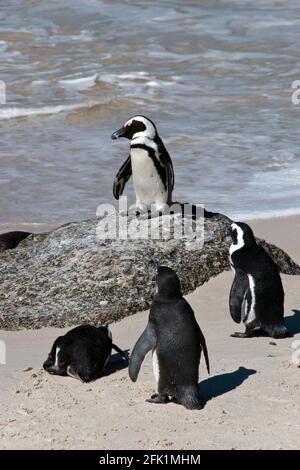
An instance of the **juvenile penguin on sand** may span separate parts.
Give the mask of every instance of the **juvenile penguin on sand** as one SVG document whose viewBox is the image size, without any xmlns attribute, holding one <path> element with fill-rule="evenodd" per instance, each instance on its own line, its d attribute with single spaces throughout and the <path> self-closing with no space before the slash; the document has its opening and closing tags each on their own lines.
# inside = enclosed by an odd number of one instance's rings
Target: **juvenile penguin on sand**
<svg viewBox="0 0 300 470">
<path fill-rule="evenodd" d="M 153 367 L 154 374 L 157 384 L 158 393 L 152 395 L 148 402 L 157 403 L 167 403 L 171 399 L 189 409 L 203 409 L 203 403 L 199 395 L 198 386 L 200 355 L 203 350 L 207 368 L 209 373 L 209 359 L 205 339 L 195 318 L 192 308 L 182 296 L 179 278 L 173 270 L 167 267 L 160 266 L 156 278 L 157 291 L 152 302 L 147 327 L 135 345 L 129 363 L 129 376 L 134 383 L 137 379 L 141 365 L 147 353 L 152 349 Z"/>
<path fill-rule="evenodd" d="M 123 137 L 130 140 L 130 155 L 121 167 L 116 176 L 114 181 L 113 192 L 115 198 L 119 199 L 123 192 L 127 182 L 132 174 L 134 188 L 136 196 L 136 203 L 133 208 L 137 215 L 151 211 L 162 212 L 172 204 L 172 193 L 174 185 L 174 173 L 171 159 L 161 139 L 158 134 L 156 126 L 148 117 L 138 115 L 131 118 L 118 130 L 111 135 L 112 139 L 117 139 Z"/>
<path fill-rule="evenodd" d="M 107 363 L 110 357 L 112 349 L 116 350 L 126 361 L 129 355 L 112 343 L 112 334 L 107 326 L 97 327 L 90 325 L 82 325 L 71 330 L 64 335 L 57 338 L 54 343 L 46 361 L 43 364 L 44 369 L 49 373 L 63 376 L 68 376 L 79 379 L 83 382 L 90 382 L 95 380 L 103 374 L 103 370 Z"/>
<path fill-rule="evenodd" d="M 232 223 L 230 232 L 232 240 L 229 257 L 231 267 L 235 274 L 230 293 L 229 304 L 231 316 L 236 323 L 244 322 L 246 329 L 245 333 L 235 333 L 230 336 L 244 338 L 250 337 L 262 332 L 274 338 L 281 338 L 289 336 L 289 332 L 284 323 L 284 292 L 281 279 L 277 265 L 266 252 L 263 247 L 257 244 L 252 230 L 246 223 Z"/>
</svg>

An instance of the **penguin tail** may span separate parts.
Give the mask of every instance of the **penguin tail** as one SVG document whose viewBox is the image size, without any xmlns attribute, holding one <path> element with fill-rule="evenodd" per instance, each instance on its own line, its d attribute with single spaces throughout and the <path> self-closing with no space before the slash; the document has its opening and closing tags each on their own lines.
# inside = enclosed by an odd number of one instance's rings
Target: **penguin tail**
<svg viewBox="0 0 300 470">
<path fill-rule="evenodd" d="M 113 349 L 121 355 L 124 359 L 124 360 L 128 361 L 129 359 L 129 355 L 128 350 L 126 351 L 121 350 L 117 345 L 113 344 L 112 345 L 112 349 Z"/>
<path fill-rule="evenodd" d="M 206 365 L 209 376 L 210 374 L 210 366 L 208 352 L 206 345 L 206 343 L 204 343 L 204 345 L 203 349 Z"/>
<path fill-rule="evenodd" d="M 276 338 L 284 338 L 292 336 L 290 332 L 283 322 L 279 324 L 275 325 L 270 326 L 272 327 L 264 328 L 271 337 Z"/>
<path fill-rule="evenodd" d="M 177 398 L 177 402 L 184 406 L 186 409 L 193 410 L 198 410 L 203 409 L 204 405 L 204 404 L 199 395 L 198 391 L 197 386 L 195 387 L 191 387 L 183 388 L 178 390 L 176 400 Z"/>
</svg>

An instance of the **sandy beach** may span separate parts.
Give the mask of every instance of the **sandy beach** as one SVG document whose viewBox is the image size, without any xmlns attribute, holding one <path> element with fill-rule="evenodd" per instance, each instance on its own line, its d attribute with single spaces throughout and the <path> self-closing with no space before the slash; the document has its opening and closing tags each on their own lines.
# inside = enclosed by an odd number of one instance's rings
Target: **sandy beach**
<svg viewBox="0 0 300 470">
<path fill-rule="evenodd" d="M 41 330 L 12 332 L 0 331 L 0 339 L 7 344 L 7 364 L 0 366 L 1 388 L 0 449 L 239 449 L 295 449 L 299 447 L 300 429 L 297 417 L 300 411 L 300 370 L 291 363 L 292 343 L 300 338 L 300 276 L 282 276 L 286 295 L 285 310 L 287 324 L 295 337 L 279 340 L 264 337 L 249 339 L 230 338 L 230 333 L 243 330 L 243 326 L 234 324 L 228 313 L 228 295 L 233 273 L 227 272 L 220 275 L 187 296 L 195 312 L 198 321 L 206 337 L 211 363 L 211 375 L 208 377 L 203 360 L 200 367 L 200 390 L 207 404 L 202 411 L 189 411 L 176 404 L 155 405 L 144 402 L 155 389 L 150 353 L 146 358 L 137 383 L 133 383 L 128 379 L 127 370 L 121 362 L 115 365 L 116 371 L 90 384 L 83 384 L 73 379 L 48 375 L 41 367 L 55 338 L 67 330 L 47 328 Z M 300 232 L 300 216 L 251 221 L 256 235 L 276 244 L 287 251 L 296 261 L 300 262 L 299 238 Z M 131 349 L 146 324 L 148 312 L 140 312 L 111 326 L 115 343 L 125 349 Z"/>
</svg>

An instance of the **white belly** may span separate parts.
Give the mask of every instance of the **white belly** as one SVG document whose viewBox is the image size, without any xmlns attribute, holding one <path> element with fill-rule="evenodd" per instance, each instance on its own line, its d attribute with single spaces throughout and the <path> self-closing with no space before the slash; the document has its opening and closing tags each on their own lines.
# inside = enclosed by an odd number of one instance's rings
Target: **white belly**
<svg viewBox="0 0 300 470">
<path fill-rule="evenodd" d="M 154 376 L 157 383 L 159 382 L 159 366 L 158 359 L 157 355 L 156 350 L 154 350 L 152 355 L 153 369 Z"/>
<path fill-rule="evenodd" d="M 167 204 L 168 196 L 163 184 L 159 176 L 152 160 L 144 149 L 131 149 L 131 155 L 132 171 L 133 183 L 136 195 L 137 205 L 140 203 L 143 204 L 149 208 L 151 204 L 161 205 L 162 204 Z"/>
</svg>

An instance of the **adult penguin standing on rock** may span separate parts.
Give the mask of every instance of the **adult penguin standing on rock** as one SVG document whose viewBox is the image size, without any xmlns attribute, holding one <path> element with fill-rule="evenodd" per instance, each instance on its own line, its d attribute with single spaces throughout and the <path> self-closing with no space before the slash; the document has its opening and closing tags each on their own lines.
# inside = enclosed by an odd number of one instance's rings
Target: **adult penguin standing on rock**
<svg viewBox="0 0 300 470">
<path fill-rule="evenodd" d="M 144 116 L 135 116 L 130 119 L 118 130 L 111 135 L 112 139 L 117 139 L 123 137 L 131 140 L 129 156 L 116 175 L 113 188 L 114 197 L 117 199 L 122 195 L 124 188 L 132 174 L 134 188 L 136 196 L 136 203 L 133 209 L 137 215 L 151 211 L 158 212 L 163 212 L 166 208 L 172 204 L 172 193 L 174 185 L 174 173 L 171 159 L 164 145 L 157 132 L 156 126 L 151 120 Z"/>
<path fill-rule="evenodd" d="M 266 252 L 263 247 L 257 244 L 253 233 L 250 227 L 244 223 L 232 223 L 230 232 L 232 239 L 232 243 L 230 247 L 230 264 L 235 274 L 230 293 L 229 305 L 231 316 L 235 322 L 240 323 L 241 319 L 244 323 L 247 330 L 243 333 L 235 333 L 230 336 L 244 338 L 255 336 L 260 331 L 274 338 L 281 338 L 289 336 L 289 332 L 284 323 L 284 292 L 278 268 L 274 262 Z"/>
</svg>

